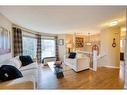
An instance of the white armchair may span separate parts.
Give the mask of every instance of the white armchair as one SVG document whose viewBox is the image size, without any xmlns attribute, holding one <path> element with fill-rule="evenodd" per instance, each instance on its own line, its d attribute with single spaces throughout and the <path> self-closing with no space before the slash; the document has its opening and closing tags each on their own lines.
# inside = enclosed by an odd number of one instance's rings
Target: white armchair
<svg viewBox="0 0 127 95">
<path fill-rule="evenodd" d="M 78 55 L 80 54 L 77 54 L 75 59 L 68 58 L 67 56 L 64 56 L 64 63 L 74 70 L 74 71 L 78 72 L 86 69 L 89 69 L 90 65 L 89 67 L 90 63 L 90 58 L 89 57 L 84 55 L 79 57 Z"/>
</svg>

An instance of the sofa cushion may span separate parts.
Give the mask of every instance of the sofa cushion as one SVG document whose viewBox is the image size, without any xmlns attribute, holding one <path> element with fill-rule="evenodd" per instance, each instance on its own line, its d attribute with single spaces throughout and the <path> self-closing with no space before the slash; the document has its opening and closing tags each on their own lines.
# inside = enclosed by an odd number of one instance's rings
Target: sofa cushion
<svg viewBox="0 0 127 95">
<path fill-rule="evenodd" d="M 32 69 L 37 69 L 38 67 L 37 63 L 33 63 L 26 66 L 23 66 L 19 69 L 20 71 Z"/>
<path fill-rule="evenodd" d="M 1 81 L 5 81 L 14 79 L 18 78 L 23 77 L 22 73 L 15 67 L 11 65 L 2 65 L 0 68 L 0 79 Z"/>
<path fill-rule="evenodd" d="M 69 57 L 67 58 L 72 58 L 73 60 L 76 56 L 76 53 L 74 52 L 70 52 Z"/>
<path fill-rule="evenodd" d="M 38 77 L 35 76 L 38 76 L 38 69 L 28 69 L 30 70 L 25 70 L 21 71 L 22 75 L 25 76 L 31 75 L 34 76 L 35 81 Z"/>
<path fill-rule="evenodd" d="M 30 64 L 34 62 L 33 61 L 31 57 L 29 56 L 20 56 L 19 58 L 22 63 L 22 66 L 25 66 Z"/>
</svg>

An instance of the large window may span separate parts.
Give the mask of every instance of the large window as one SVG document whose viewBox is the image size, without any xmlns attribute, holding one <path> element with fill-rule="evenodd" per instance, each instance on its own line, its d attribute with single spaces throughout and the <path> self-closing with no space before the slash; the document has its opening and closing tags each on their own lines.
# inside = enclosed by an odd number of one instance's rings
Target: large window
<svg viewBox="0 0 127 95">
<path fill-rule="evenodd" d="M 37 39 L 30 37 L 23 36 L 23 55 L 29 55 L 33 58 L 37 57 L 36 56 L 37 44 Z"/>
<path fill-rule="evenodd" d="M 42 59 L 46 57 L 55 57 L 55 49 L 56 51 L 55 46 L 55 40 L 53 39 L 42 39 Z"/>
</svg>

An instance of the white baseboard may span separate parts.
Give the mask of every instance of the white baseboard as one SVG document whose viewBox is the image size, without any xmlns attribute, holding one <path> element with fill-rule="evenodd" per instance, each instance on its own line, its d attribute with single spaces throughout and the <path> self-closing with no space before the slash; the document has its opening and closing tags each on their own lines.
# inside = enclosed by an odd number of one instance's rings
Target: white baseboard
<svg viewBox="0 0 127 95">
<path fill-rule="evenodd" d="M 93 68 L 88 68 L 91 70 L 93 70 Z"/>
<path fill-rule="evenodd" d="M 112 68 L 119 69 L 121 67 L 111 66 L 104 66 L 102 67 Z"/>
<path fill-rule="evenodd" d="M 120 67 L 112 66 L 99 66 L 101 67 L 112 68 L 116 69 L 120 69 Z M 93 70 L 93 68 L 88 68 L 91 70 Z"/>
</svg>

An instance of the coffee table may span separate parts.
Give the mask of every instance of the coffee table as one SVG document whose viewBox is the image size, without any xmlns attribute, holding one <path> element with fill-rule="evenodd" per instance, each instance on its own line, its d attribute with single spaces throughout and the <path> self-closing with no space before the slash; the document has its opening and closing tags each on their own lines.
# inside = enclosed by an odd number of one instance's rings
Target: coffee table
<svg viewBox="0 0 127 95">
<path fill-rule="evenodd" d="M 51 70 L 55 73 L 57 78 L 60 78 L 64 76 L 63 73 L 63 69 L 62 64 L 57 64 L 56 66 L 54 61 L 51 62 L 47 62 L 47 63 Z"/>
</svg>

